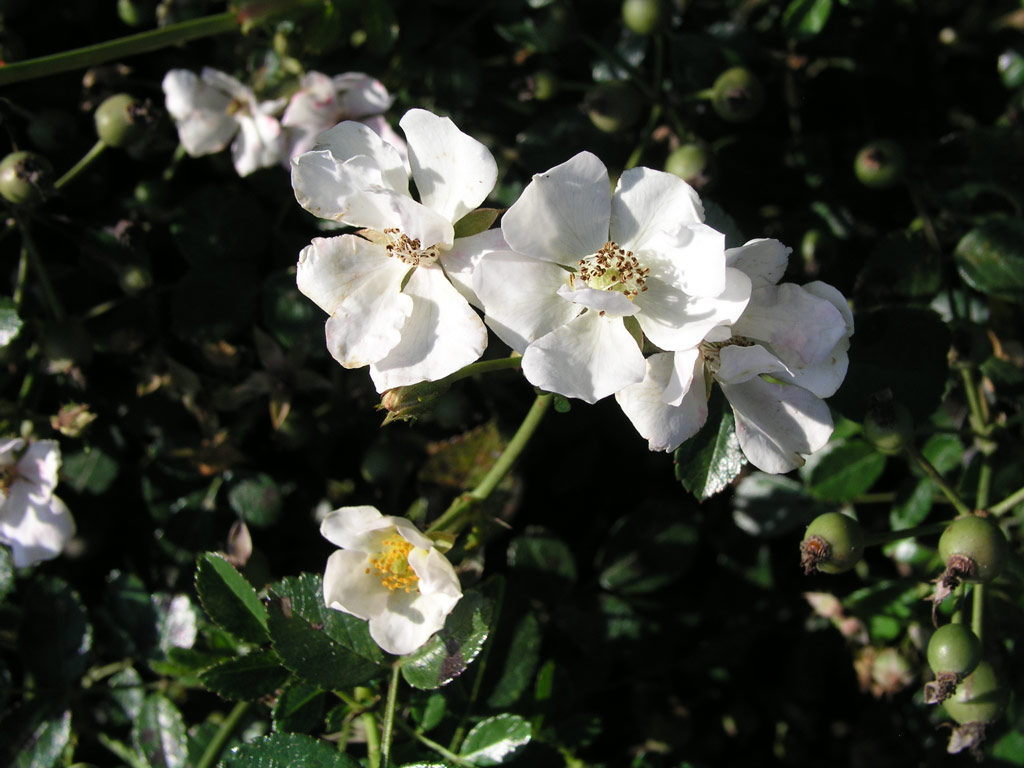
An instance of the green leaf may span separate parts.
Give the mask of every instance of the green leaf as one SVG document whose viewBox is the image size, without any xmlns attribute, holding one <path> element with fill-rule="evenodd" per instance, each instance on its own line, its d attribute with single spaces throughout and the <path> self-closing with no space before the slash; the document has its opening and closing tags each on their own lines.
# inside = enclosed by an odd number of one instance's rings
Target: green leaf
<svg viewBox="0 0 1024 768">
<path fill-rule="evenodd" d="M 273 650 L 261 650 L 240 657 L 230 658 L 203 671 L 199 676 L 200 682 L 208 689 L 227 699 L 240 700 L 254 700 L 272 693 L 285 684 L 291 675 L 290 671 L 283 666 L 280 658 Z"/>
<path fill-rule="evenodd" d="M 808 490 L 819 499 L 836 502 L 851 501 L 857 496 L 869 490 L 884 470 L 887 457 L 862 440 L 851 440 L 828 451 L 812 468 L 807 479 Z"/>
<path fill-rule="evenodd" d="M 267 610 L 251 585 L 222 555 L 215 553 L 205 553 L 199 557 L 195 579 L 196 589 L 203 607 L 212 620 L 244 641 L 260 643 L 267 639 Z"/>
<path fill-rule="evenodd" d="M 228 496 L 229 506 L 250 524 L 260 527 L 272 525 L 279 519 L 282 506 L 282 498 L 281 493 L 273 479 L 268 475 L 261 473 L 254 477 L 243 479 L 231 487 Z"/>
<path fill-rule="evenodd" d="M 79 596 L 60 579 L 49 577 L 37 577 L 30 584 L 25 594 L 21 628 L 18 637 L 22 655 L 39 689 L 50 689 L 51 696 L 78 682 L 87 666 L 92 645 L 92 629 Z"/>
<path fill-rule="evenodd" d="M 719 395 L 709 400 L 709 413 L 706 425 L 693 437 L 681 444 L 674 454 L 675 474 L 683 487 L 702 501 L 718 493 L 737 477 L 746 462 L 735 433 L 733 414 L 723 408 L 723 397 Z"/>
<path fill-rule="evenodd" d="M 1004 84 L 1009 89 L 1014 90 L 1024 85 L 1024 57 L 1019 50 L 1012 48 L 1007 48 L 998 58 L 997 62 L 997 67 Z"/>
<path fill-rule="evenodd" d="M 300 680 L 293 680 L 277 698 L 272 714 L 274 730 L 282 732 L 308 733 L 317 727 L 323 719 L 326 697 L 325 692 Z"/>
<path fill-rule="evenodd" d="M 510 542 L 507 551 L 507 564 L 516 574 L 517 581 L 526 593 L 541 594 L 553 599 L 564 597 L 571 589 L 577 578 L 577 569 L 571 548 L 563 541 L 542 527 L 531 526 Z"/>
<path fill-rule="evenodd" d="M 270 590 L 275 599 L 271 600 L 268 626 L 273 644 L 286 666 L 310 683 L 326 690 L 343 689 L 364 683 L 383 671 L 383 653 L 369 636 L 367 622 L 345 613 L 328 608 L 323 603 L 322 581 L 319 575 L 303 574 L 298 577 L 289 577 L 271 586 Z"/>
<path fill-rule="evenodd" d="M 455 238 L 462 238 L 478 234 L 489 229 L 502 211 L 494 208 L 478 208 L 462 217 L 454 226 Z"/>
<path fill-rule="evenodd" d="M 13 299 L 6 297 L 0 297 L 0 348 L 6 347 L 18 334 L 23 325 L 22 319 L 18 316 Z"/>
<path fill-rule="evenodd" d="M 915 421 L 923 422 L 937 409 L 945 390 L 948 373 L 947 356 L 951 338 L 949 329 L 936 313 L 930 310 L 903 306 L 855 312 L 856 334 L 853 338 L 849 352 L 849 368 L 845 382 L 829 403 L 853 421 L 862 422 L 871 397 L 887 389 L 891 391 L 894 400 L 908 408 Z"/>
<path fill-rule="evenodd" d="M 1024 302 L 1024 221 L 1014 218 L 992 218 L 976 227 L 965 235 L 957 245 L 954 254 L 959 273 L 966 283 L 976 290 L 992 297 L 1020 304 Z"/>
<path fill-rule="evenodd" d="M 641 594 L 656 590 L 672 582 L 690 567 L 699 534 L 695 526 L 679 518 L 678 511 L 674 509 L 654 508 L 620 518 L 612 527 L 595 563 L 600 570 L 599 582 L 603 588 L 623 594 Z"/>
<path fill-rule="evenodd" d="M 782 22 L 784 31 L 788 37 L 798 42 L 810 39 L 818 35 L 823 29 L 829 17 L 832 7 L 832 0 L 792 0 L 784 12 Z"/>
<path fill-rule="evenodd" d="M 483 720 L 471 729 L 463 742 L 459 753 L 460 757 L 478 766 L 489 766 L 501 764 L 512 758 L 516 752 L 530 741 L 532 734 L 531 724 L 519 716 L 512 714 L 501 714 Z"/>
<path fill-rule="evenodd" d="M 337 746 L 305 735 L 289 733 L 277 733 L 256 739 L 232 750 L 227 757 L 218 764 L 218 768 L 307 768 L 360 768 L 360 764 L 352 758 L 339 752 Z"/>
<path fill-rule="evenodd" d="M 447 618 L 444 627 L 423 646 L 402 660 L 401 672 L 406 681 L 415 688 L 427 690 L 437 688 L 447 684 L 460 675 L 479 654 L 496 621 L 495 608 L 504 584 L 498 579 L 490 579 L 477 590 L 468 590 Z"/>
<path fill-rule="evenodd" d="M 937 489 L 933 482 L 927 478 L 921 478 L 915 483 L 910 479 L 902 485 L 897 492 L 897 497 L 890 511 L 890 525 L 893 530 L 901 530 L 911 528 L 922 523 L 928 516 L 932 507 L 933 495 Z"/>
<path fill-rule="evenodd" d="M 514 704 L 529 687 L 539 662 L 539 654 L 542 637 L 540 622 L 532 612 L 524 615 L 514 630 L 508 649 L 502 674 L 487 700 L 488 706 L 494 709 L 506 708 Z"/>
<path fill-rule="evenodd" d="M 960 438 L 952 434 L 935 434 L 928 439 L 921 449 L 922 453 L 940 474 L 945 474 L 961 465 L 965 450 Z"/>
<path fill-rule="evenodd" d="M 152 768 L 184 768 L 187 762 L 187 739 L 183 717 L 175 705 L 167 698 L 160 694 L 154 694 L 146 699 L 134 724 L 132 735 L 136 748 Z"/>
<path fill-rule="evenodd" d="M 829 511 L 829 507 L 805 493 L 801 483 L 789 477 L 755 472 L 747 476 L 737 485 L 733 500 L 733 519 L 738 528 L 753 536 L 768 537 L 782 536 L 796 531 L 819 514 Z"/>
<path fill-rule="evenodd" d="M 10 592 L 14 585 L 14 570 L 13 559 L 10 550 L 5 547 L 0 546 L 0 604 L 2 604 L 5 598 Z"/>
<path fill-rule="evenodd" d="M 1018 730 L 1010 730 L 998 739 L 991 747 L 991 756 L 997 760 L 1017 766 L 1024 766 L 1024 733 Z"/>
<path fill-rule="evenodd" d="M 35 729 L 29 741 L 21 744 L 17 756 L 11 768 L 50 768 L 56 764 L 70 739 L 71 733 L 71 711 L 66 711 L 58 717 L 47 720 Z"/>
<path fill-rule="evenodd" d="M 66 455 L 63 460 L 61 470 L 62 479 L 79 493 L 86 492 L 94 494 L 102 494 L 109 488 L 116 478 L 120 467 L 115 460 L 102 451 L 96 448 L 88 448 L 84 451 Z"/>
<path fill-rule="evenodd" d="M 940 290 L 942 283 L 941 260 L 939 254 L 930 247 L 921 233 L 894 232 L 884 238 L 875 246 L 858 276 L 858 295 L 869 297 L 875 304 L 912 299 L 928 300 Z"/>
</svg>

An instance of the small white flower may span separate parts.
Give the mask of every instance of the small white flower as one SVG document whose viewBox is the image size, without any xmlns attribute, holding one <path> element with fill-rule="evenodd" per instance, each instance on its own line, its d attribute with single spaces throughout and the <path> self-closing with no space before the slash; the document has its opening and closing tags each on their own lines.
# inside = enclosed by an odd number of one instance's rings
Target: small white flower
<svg viewBox="0 0 1024 768">
<path fill-rule="evenodd" d="M 329 556 L 323 580 L 325 604 L 330 608 L 342 611 L 368 621 L 370 635 L 383 650 L 400 656 L 411 653 L 428 641 L 433 634 L 442 628 L 448 615 L 462 596 L 459 580 L 451 564 L 415 526 L 404 518 L 384 516 L 373 506 L 343 507 L 329 514 L 321 524 L 321 534 L 340 549 Z"/>
<path fill-rule="evenodd" d="M 775 285 L 786 269 L 789 250 L 775 240 L 756 240 L 726 252 L 729 268 L 743 270 L 753 285 L 750 301 L 741 317 L 730 326 L 715 327 L 696 348 L 650 356 L 644 381 L 617 392 L 616 400 L 653 450 L 672 451 L 699 430 L 707 416 L 708 383 L 712 379 L 718 382 L 733 409 L 739 445 L 750 462 L 767 473 L 782 473 L 803 465 L 805 457 L 826 445 L 833 429 L 830 411 L 822 399 L 835 393 L 847 374 L 849 338 L 853 332 L 853 316 L 845 299 L 835 288 L 823 283 Z"/>
<path fill-rule="evenodd" d="M 362 73 L 349 72 L 331 78 L 320 72 L 310 71 L 303 76 L 299 90 L 292 95 L 282 117 L 281 123 L 286 129 L 288 147 L 286 160 L 313 149 L 318 135 L 345 120 L 357 120 L 367 125 L 384 140 L 396 147 L 405 158 L 405 144 L 380 115 L 392 106 L 393 98 L 380 81 Z"/>
<path fill-rule="evenodd" d="M 750 282 L 739 270 L 726 271 L 723 235 L 703 223 L 703 210 L 696 192 L 678 177 L 642 167 L 623 172 L 611 196 L 607 169 L 595 155 L 584 152 L 532 179 L 518 201 L 502 217 L 502 232 L 511 252 L 495 254 L 480 262 L 474 274 L 474 289 L 485 309 L 487 322 L 499 337 L 523 355 L 523 372 L 536 387 L 592 403 L 644 378 L 645 363 L 635 332 L 665 351 L 693 348 L 713 326 L 737 320 L 750 294 Z"/>
<path fill-rule="evenodd" d="M 190 156 L 197 157 L 222 151 L 230 142 L 234 166 L 240 176 L 245 176 L 259 169 L 279 164 L 285 156 L 286 148 L 280 122 L 273 116 L 284 107 L 285 100 L 259 102 L 251 89 L 230 75 L 211 68 L 204 68 L 199 78 L 190 70 L 174 69 L 167 72 L 162 83 L 167 109 L 176 124 L 181 144 Z"/>
<path fill-rule="evenodd" d="M 59 445 L 56 441 L 42 440 L 31 443 L 26 449 L 23 438 L 5 438 L 0 441 L 0 541 L 11 548 L 15 567 L 24 567 L 57 557 L 76 530 L 74 522 L 65 504 L 53 494 L 61 461 Z"/>
<path fill-rule="evenodd" d="M 362 234 L 316 239 L 299 254 L 297 287 L 331 316 L 325 327 L 329 351 L 345 368 L 368 366 L 377 391 L 442 378 L 479 359 L 487 343 L 486 327 L 468 302 L 475 300 L 468 282 L 472 266 L 484 253 L 504 246 L 498 230 L 455 240 L 453 224 L 481 204 L 496 183 L 497 167 L 487 148 L 461 131 L 449 120 L 415 108 L 400 121 L 408 142 L 410 163 L 419 201 L 410 195 L 408 174 L 399 152 L 362 123 L 347 121 L 320 135 L 315 149 L 292 159 L 292 182 L 298 202 L 315 216 L 366 229 Z"/>
</svg>

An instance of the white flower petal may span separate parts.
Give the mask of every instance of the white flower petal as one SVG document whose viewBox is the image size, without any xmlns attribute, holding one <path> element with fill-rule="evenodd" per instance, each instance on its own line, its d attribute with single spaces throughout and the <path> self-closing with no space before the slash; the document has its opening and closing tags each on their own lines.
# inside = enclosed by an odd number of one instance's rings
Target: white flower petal
<svg viewBox="0 0 1024 768">
<path fill-rule="evenodd" d="M 409 563 L 419 578 L 419 591 L 425 595 L 442 595 L 452 599 L 452 606 L 463 595 L 457 574 L 448 560 L 431 545 L 429 548 L 419 548 L 410 552 L 408 558 Z"/>
<path fill-rule="evenodd" d="M 640 263 L 651 270 L 650 277 L 660 280 L 692 296 L 701 297 L 714 297 L 720 295 L 726 286 L 726 270 L 723 234 L 704 224 L 693 224 L 682 227 L 676 232 L 653 233 L 649 236 L 642 250 L 635 251 Z"/>
<path fill-rule="evenodd" d="M 309 71 L 302 77 L 300 89 L 292 95 L 281 119 L 281 123 L 288 131 L 289 157 L 294 157 L 312 149 L 318 136 L 339 122 L 342 116 L 342 111 L 335 94 L 335 88 L 330 78 L 321 72 Z"/>
<path fill-rule="evenodd" d="M 813 295 L 828 301 L 833 304 L 843 317 L 846 324 L 847 336 L 852 336 L 854 332 L 854 318 L 849 303 L 839 290 L 828 284 L 821 281 L 813 281 L 802 286 L 804 290 Z"/>
<path fill-rule="evenodd" d="M 530 343 L 563 325 L 582 312 L 582 307 L 560 297 L 557 292 L 567 282 L 569 273 L 557 264 L 538 261 L 527 256 L 509 251 L 491 253 L 478 264 L 473 276 L 474 289 L 487 313 L 486 322 L 504 342 L 522 354 Z"/>
<path fill-rule="evenodd" d="M 342 113 L 347 119 L 359 119 L 372 115 L 378 115 L 389 109 L 394 99 L 380 81 L 363 73 L 349 72 L 334 77 L 331 82 L 334 90 L 338 95 L 337 99 Z"/>
<path fill-rule="evenodd" d="M 788 265 L 788 259 L 792 249 L 773 239 L 754 239 L 739 247 L 725 250 L 727 266 L 743 271 L 750 278 L 754 289 L 778 283 L 784 274 Z"/>
<path fill-rule="evenodd" d="M 456 239 L 451 249 L 441 254 L 440 261 L 449 279 L 464 297 L 474 306 L 482 309 L 482 304 L 473 287 L 474 271 L 482 259 L 497 251 L 508 251 L 508 246 L 504 239 L 500 229 L 492 229 L 470 236 Z"/>
<path fill-rule="evenodd" d="M 682 350 L 672 353 L 672 358 L 671 370 L 661 396 L 664 403 L 668 405 L 679 406 L 694 385 L 702 395 L 703 399 L 707 401 L 704 373 L 704 359 L 700 349 L 696 348 Z"/>
<path fill-rule="evenodd" d="M 377 532 L 392 527 L 392 521 L 380 513 L 375 507 L 364 505 L 339 508 L 325 516 L 321 523 L 320 532 L 327 540 L 339 547 L 367 552 L 371 551 L 366 546 L 375 546 L 379 537 L 375 535 L 368 539 L 367 532 Z"/>
<path fill-rule="evenodd" d="M 256 101 L 253 90 L 234 77 L 223 72 L 209 67 L 204 67 L 201 71 L 201 80 L 207 85 L 228 95 L 233 99 L 248 106 Z"/>
<path fill-rule="evenodd" d="M 838 309 L 829 300 L 821 299 L 791 282 L 776 286 L 766 286 L 753 290 L 749 303 L 741 318 L 732 325 L 734 334 L 767 342 L 775 354 L 789 367 L 810 365 L 823 360 L 846 334 L 846 322 Z"/>
<path fill-rule="evenodd" d="M 368 553 L 356 550 L 340 549 L 329 555 L 323 579 L 324 602 L 327 607 L 344 612 L 365 620 L 385 610 L 390 592 L 373 573 L 373 567 Z"/>
<path fill-rule="evenodd" d="M 412 312 L 401 330 L 401 341 L 385 357 L 374 362 L 369 369 L 378 393 L 395 387 L 440 379 L 479 359 L 486 347 L 487 331 L 481 319 L 449 281 L 439 267 L 421 267 L 414 271 L 402 293 L 413 300 Z"/>
<path fill-rule="evenodd" d="M 389 516 L 384 519 L 399 533 L 399 535 L 415 547 L 424 552 L 432 549 L 433 543 L 431 539 L 420 532 L 416 526 L 405 518 Z M 412 563 L 412 553 L 409 554 L 410 564 Z"/>
<path fill-rule="evenodd" d="M 409 196 L 408 175 L 400 155 L 394 147 L 382 139 L 370 128 L 361 122 L 345 121 L 319 135 L 313 151 L 329 151 L 337 163 L 343 164 L 350 159 L 361 156 L 369 158 L 373 167 L 378 168 L 381 179 L 378 183 L 390 190 Z"/>
<path fill-rule="evenodd" d="M 832 432 L 833 424 L 828 407 L 822 400 L 800 387 L 766 381 L 758 377 L 738 384 L 720 384 L 733 409 L 736 420 L 736 433 L 742 450 L 749 461 L 755 466 L 768 473 L 780 473 L 789 471 L 803 465 L 805 456 L 825 446 Z"/>
<path fill-rule="evenodd" d="M 699 387 L 691 387 L 680 400 L 679 405 L 670 405 L 664 401 L 664 394 L 673 375 L 673 353 L 658 353 L 646 359 L 647 370 L 643 382 L 625 388 L 616 393 L 616 400 L 641 436 L 647 439 L 650 450 L 670 452 L 695 434 L 707 419 L 707 402 L 701 381 Z M 691 365 L 690 381 L 694 380 L 694 369 Z"/>
<path fill-rule="evenodd" d="M 400 122 L 407 139 L 412 175 L 422 203 L 453 223 L 480 205 L 492 190 L 497 178 L 497 166 L 488 149 L 481 143 L 459 130 L 449 118 L 440 117 L 422 109 L 414 109 L 407 112 Z"/>
<path fill-rule="evenodd" d="M 610 238 L 626 250 L 643 251 L 652 238 L 660 239 L 666 235 L 674 237 L 689 225 L 703 223 L 703 211 L 697 192 L 682 179 L 672 174 L 641 167 L 624 171 L 619 178 L 612 200 L 610 227 Z"/>
<path fill-rule="evenodd" d="M 580 258 L 596 253 L 608 239 L 611 203 L 607 170 L 598 158 L 589 152 L 581 152 L 568 161 L 534 177 L 517 201 L 503 214 L 501 227 L 507 242 L 514 251 L 539 259 L 574 267 Z"/>
<path fill-rule="evenodd" d="M 774 374 L 776 378 L 789 382 L 801 387 L 822 398 L 831 396 L 838 390 L 845 378 L 848 368 L 848 359 L 849 339 L 844 337 L 825 358 L 817 363 L 793 369 L 788 375 L 783 373 Z"/>
<path fill-rule="evenodd" d="M 601 290 L 585 287 L 574 290 L 567 285 L 563 285 L 558 288 L 557 294 L 564 299 L 590 309 L 604 313 L 610 317 L 621 317 L 634 315 L 641 311 L 639 307 L 624 294 L 616 291 Z"/>
<path fill-rule="evenodd" d="M 529 381 L 542 389 L 593 403 L 630 385 L 643 381 L 646 368 L 645 362 L 636 342 L 621 320 L 601 317 L 597 312 L 588 311 L 529 345 L 523 356 L 523 373 Z"/>
<path fill-rule="evenodd" d="M 638 295 L 635 301 L 642 311 L 637 316 L 640 326 L 651 342 L 666 351 L 677 351 L 694 347 L 716 326 L 734 323 L 744 313 L 750 294 L 749 279 L 741 272 L 731 269 L 726 271 L 726 286 L 718 297 L 693 297 L 682 292 L 657 279 L 649 279 L 647 283 L 648 290 Z"/>
<path fill-rule="evenodd" d="M 283 161 L 286 155 L 286 148 L 280 126 L 276 119 L 267 115 L 258 113 L 251 116 L 247 115 L 239 116 L 238 121 L 239 130 L 232 144 L 231 149 L 234 167 L 240 176 L 246 176 L 259 169 L 277 165 Z"/>
<path fill-rule="evenodd" d="M 746 346 L 731 345 L 721 348 L 720 353 L 721 366 L 714 376 L 718 381 L 728 384 L 738 384 L 763 374 L 768 374 L 781 378 L 780 374 L 786 375 L 791 373 L 777 357 L 760 345 Z"/>
<path fill-rule="evenodd" d="M 372 638 L 384 651 L 397 655 L 406 655 L 421 647 L 434 634 L 444 626 L 445 618 L 459 598 L 452 599 L 444 595 L 424 595 L 416 592 L 408 593 L 396 591 L 389 594 L 387 610 L 370 617 L 369 630 Z"/>
<path fill-rule="evenodd" d="M 11 548 L 15 568 L 27 567 L 57 557 L 75 532 L 75 524 L 67 508 L 59 498 L 48 493 L 42 495 L 32 483 L 20 480 L 13 482 L 7 498 L 0 507 L 0 542 Z"/>
<path fill-rule="evenodd" d="M 297 272 L 297 287 L 331 316 L 326 325 L 327 346 L 330 352 L 342 365 L 349 368 L 360 367 L 384 358 L 400 341 L 403 326 L 413 311 L 413 300 L 401 292 L 401 285 L 409 269 L 408 265 L 387 256 L 385 249 L 351 234 L 333 238 L 316 238 L 300 254 Z"/>
<path fill-rule="evenodd" d="M 19 477 L 36 488 L 34 495 L 42 501 L 48 500 L 58 481 L 58 473 L 61 463 L 61 455 L 59 443 L 54 440 L 39 440 L 30 444 L 17 463 L 17 472 Z"/>
<path fill-rule="evenodd" d="M 166 108 L 176 124 L 181 144 L 190 156 L 196 157 L 221 151 L 227 146 L 238 130 L 238 122 L 227 110 L 232 101 L 231 95 L 208 85 L 190 71 L 181 69 L 171 69 L 162 80 Z"/>
</svg>

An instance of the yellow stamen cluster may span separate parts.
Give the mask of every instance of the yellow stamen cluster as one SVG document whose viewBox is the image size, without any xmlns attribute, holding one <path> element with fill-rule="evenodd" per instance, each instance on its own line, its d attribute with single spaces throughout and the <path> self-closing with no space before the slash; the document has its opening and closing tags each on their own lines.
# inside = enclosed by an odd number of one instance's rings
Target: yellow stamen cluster
<svg viewBox="0 0 1024 768">
<path fill-rule="evenodd" d="M 437 245 L 424 248 L 419 239 L 413 239 L 404 234 L 397 228 L 387 228 L 383 233 L 387 241 L 385 245 L 388 255 L 397 258 L 403 262 L 417 267 L 423 262 L 435 262 L 438 257 Z"/>
<path fill-rule="evenodd" d="M 238 98 L 233 98 L 227 106 L 226 110 L 227 114 L 233 116 L 240 113 L 246 112 L 248 109 L 246 102 Z"/>
<path fill-rule="evenodd" d="M 408 562 L 408 555 L 414 546 L 396 533 L 383 540 L 381 551 L 369 558 L 372 567 L 365 570 L 365 574 L 371 574 L 374 570 L 380 578 L 382 585 L 390 591 L 404 590 L 407 594 L 418 588 L 419 578 Z"/>
<path fill-rule="evenodd" d="M 619 247 L 616 243 L 608 241 L 598 252 L 583 259 L 579 260 L 577 277 L 589 287 L 600 290 L 614 290 L 623 293 L 632 300 L 640 293 L 648 290 L 645 279 L 650 272 L 650 268 L 642 267 L 633 252 Z"/>
<path fill-rule="evenodd" d="M 6 498 L 9 494 L 10 489 L 19 476 L 17 466 L 13 464 L 0 469 L 0 495 Z"/>
</svg>

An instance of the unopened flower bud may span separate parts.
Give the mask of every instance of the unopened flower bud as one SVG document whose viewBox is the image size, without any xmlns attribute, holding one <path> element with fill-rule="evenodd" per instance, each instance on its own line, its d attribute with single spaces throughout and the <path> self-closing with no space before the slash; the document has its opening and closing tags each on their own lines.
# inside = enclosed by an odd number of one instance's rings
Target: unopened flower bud
<svg viewBox="0 0 1024 768">
<path fill-rule="evenodd" d="M 383 423 L 387 425 L 395 421 L 414 421 L 421 416 L 431 412 L 438 398 L 450 388 L 451 384 L 443 380 L 432 382 L 428 381 L 412 385 L 402 386 L 391 389 L 383 393 L 378 409 L 388 411 Z"/>
</svg>

